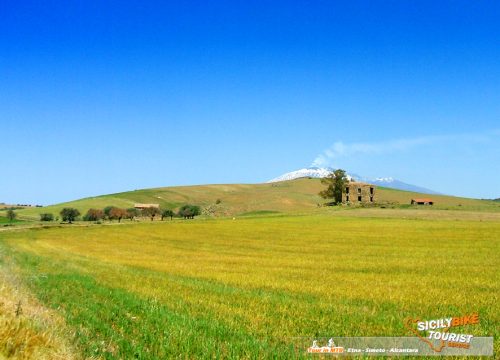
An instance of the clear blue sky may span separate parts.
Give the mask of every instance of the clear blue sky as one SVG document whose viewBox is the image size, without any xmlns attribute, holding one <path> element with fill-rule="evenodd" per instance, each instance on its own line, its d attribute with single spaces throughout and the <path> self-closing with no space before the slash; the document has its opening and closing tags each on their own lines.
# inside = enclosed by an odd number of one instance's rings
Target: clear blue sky
<svg viewBox="0 0 500 360">
<path fill-rule="evenodd" d="M 93 195 L 157 186 L 215 183 L 262 182 L 286 172 L 319 163 L 340 168 L 365 176 L 388 176 L 446 193 L 476 197 L 500 197 L 500 3 L 496 1 L 196 1 L 93 1 L 7 1 L 0 1 L 0 116 L 2 136 L 0 186 L 0 202 L 22 202 L 48 204 Z"/>
</svg>

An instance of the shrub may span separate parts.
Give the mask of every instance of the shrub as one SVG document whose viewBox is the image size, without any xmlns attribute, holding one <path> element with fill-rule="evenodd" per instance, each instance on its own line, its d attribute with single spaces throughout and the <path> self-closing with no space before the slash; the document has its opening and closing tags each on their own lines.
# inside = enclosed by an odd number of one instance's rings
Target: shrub
<svg viewBox="0 0 500 360">
<path fill-rule="evenodd" d="M 109 212 L 108 218 L 111 220 L 116 219 L 120 222 L 122 221 L 120 220 L 128 215 L 126 214 L 128 214 L 126 209 L 116 208 L 118 207 L 113 207 Z"/>
<path fill-rule="evenodd" d="M 17 214 L 11 209 L 9 209 L 6 214 L 6 216 L 11 223 L 17 216 Z"/>
<path fill-rule="evenodd" d="M 40 221 L 53 221 L 54 219 L 54 215 L 50 213 L 41 213 L 40 216 Z"/>
<path fill-rule="evenodd" d="M 104 213 L 106 218 L 110 219 L 110 214 L 113 209 L 117 207 L 114 206 L 106 206 L 103 210 Z"/>
<path fill-rule="evenodd" d="M 80 214 L 80 213 L 77 209 L 73 208 L 63 208 L 60 212 L 60 214 L 62 218 L 63 221 L 66 221 L 70 223 L 71 224 Z"/>
<path fill-rule="evenodd" d="M 97 209 L 89 209 L 82 219 L 85 221 L 98 221 L 104 218 L 104 214 L 103 210 Z"/>
<path fill-rule="evenodd" d="M 159 214 L 160 214 L 160 209 L 155 207 L 147 207 L 149 208 L 145 208 L 142 213 L 146 216 L 148 216 L 152 219 L 150 220 L 153 221 L 155 216 Z"/>
<path fill-rule="evenodd" d="M 166 209 L 161 212 L 161 220 L 162 220 L 166 217 L 170 217 L 171 221 L 174 215 L 174 212 L 172 210 Z"/>
<path fill-rule="evenodd" d="M 136 217 L 140 216 L 141 215 L 141 211 L 139 209 L 135 208 L 130 208 L 126 210 L 127 213 L 126 218 L 130 219 L 131 221 Z"/>
<path fill-rule="evenodd" d="M 187 204 L 188 205 L 184 205 L 179 209 L 178 214 L 179 216 L 184 218 L 185 219 L 194 219 L 195 216 L 200 215 L 201 211 L 200 207 L 199 206 Z"/>
</svg>

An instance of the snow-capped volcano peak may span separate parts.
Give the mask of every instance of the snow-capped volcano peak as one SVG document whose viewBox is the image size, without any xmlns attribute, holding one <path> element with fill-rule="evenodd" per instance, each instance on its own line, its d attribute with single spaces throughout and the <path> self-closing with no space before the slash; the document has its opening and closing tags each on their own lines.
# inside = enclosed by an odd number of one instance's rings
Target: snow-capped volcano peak
<svg viewBox="0 0 500 360">
<path fill-rule="evenodd" d="M 372 180 L 380 182 L 385 182 L 390 183 L 395 181 L 395 179 L 391 177 L 379 177 Z"/>
<path fill-rule="evenodd" d="M 322 178 L 327 177 L 330 173 L 334 171 L 334 169 L 330 168 L 309 167 L 286 173 L 280 176 L 275 178 L 268 181 L 268 183 L 291 180 L 301 178 L 307 177 L 316 178 Z M 348 180 L 353 180 L 353 176 L 347 175 Z"/>
<path fill-rule="evenodd" d="M 376 185 L 408 191 L 431 194 L 439 194 L 432 190 L 400 181 L 391 177 L 385 177 L 369 178 L 360 176 L 353 174 L 345 174 L 350 181 L 359 181 L 369 183 Z M 323 178 L 328 176 L 335 169 L 329 168 L 310 167 L 286 173 L 280 176 L 270 180 L 267 182 L 269 183 L 292 180 L 305 177 L 314 178 Z"/>
</svg>

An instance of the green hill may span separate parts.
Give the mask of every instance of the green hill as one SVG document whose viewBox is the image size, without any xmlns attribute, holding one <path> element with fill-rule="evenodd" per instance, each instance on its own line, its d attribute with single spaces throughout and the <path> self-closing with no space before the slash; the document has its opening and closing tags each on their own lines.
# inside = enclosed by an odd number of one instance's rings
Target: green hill
<svg viewBox="0 0 500 360">
<path fill-rule="evenodd" d="M 40 208 L 29 208 L 18 211 L 20 218 L 38 219 L 39 213 L 48 212 L 56 214 L 64 207 L 75 207 L 83 214 L 90 208 L 103 208 L 109 205 L 126 208 L 133 207 L 135 203 L 156 203 L 165 208 L 175 209 L 186 203 L 191 203 L 199 205 L 203 208 L 206 215 L 215 216 L 229 216 L 247 214 L 266 214 L 278 212 L 300 212 L 318 209 L 318 205 L 326 202 L 317 195 L 323 187 L 319 179 L 302 178 L 294 180 L 275 183 L 251 184 L 203 185 L 167 187 L 138 190 L 86 198 L 78 200 Z M 431 197 L 436 202 L 432 209 L 447 209 L 485 211 L 500 211 L 500 204 L 493 201 L 464 198 L 440 195 L 428 195 L 386 188 L 377 187 L 377 201 L 379 206 L 393 207 L 408 207 L 411 199 L 417 197 Z"/>
</svg>

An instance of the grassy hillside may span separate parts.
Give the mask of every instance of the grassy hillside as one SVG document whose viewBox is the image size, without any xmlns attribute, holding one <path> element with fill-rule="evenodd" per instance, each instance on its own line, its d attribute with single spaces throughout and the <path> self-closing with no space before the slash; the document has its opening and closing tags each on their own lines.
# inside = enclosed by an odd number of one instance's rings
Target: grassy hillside
<svg viewBox="0 0 500 360">
<path fill-rule="evenodd" d="M 411 336 L 402 324 L 407 317 L 429 319 L 479 312 L 482 320 L 477 327 L 460 328 L 460 332 L 470 331 L 477 336 L 494 336 L 497 354 L 500 309 L 497 295 L 500 291 L 497 267 L 499 260 L 500 221 L 383 218 L 362 218 L 349 215 L 363 211 L 336 211 L 337 216 L 316 215 L 187 221 L 149 222 L 108 226 L 70 227 L 5 232 L 0 239 L 0 262 L 17 264 L 12 271 L 26 284 L 42 305 L 64 319 L 68 339 L 85 358 L 127 359 L 131 358 L 152 359 L 176 357 L 197 358 L 288 358 L 303 355 L 310 338 L 337 336 Z M 297 336 L 307 337 L 307 341 L 294 351 Z M 0 335 L 0 349 L 9 339 Z M 377 209 L 381 213 L 403 210 Z"/>
<path fill-rule="evenodd" d="M 206 212 L 214 216 L 228 216 L 264 212 L 293 212 L 317 209 L 318 205 L 326 202 L 317 195 L 323 187 L 319 179 L 310 179 L 304 178 L 295 180 L 269 184 L 239 184 L 186 186 L 146 189 L 87 198 L 42 208 L 30 208 L 18 211 L 21 216 L 30 218 L 37 218 L 39 213 L 46 212 L 58 213 L 64 207 L 74 207 L 79 209 L 81 213 L 85 213 L 89 208 L 102 208 L 109 205 L 127 208 L 133 207 L 134 203 L 157 203 L 166 208 L 174 209 L 186 203 L 192 203 L 197 204 L 205 208 Z M 434 209 L 452 209 L 473 210 L 500 211 L 500 204 L 493 201 L 471 199 L 440 195 L 431 195 L 435 202 Z M 410 203 L 411 198 L 418 197 L 430 197 L 427 195 L 379 187 L 376 192 L 379 203 L 401 205 Z M 219 204 L 215 203 L 220 200 Z"/>
<path fill-rule="evenodd" d="M 24 223 L 24 221 L 17 218 L 11 221 L 7 218 L 3 216 L 0 216 L 0 226 L 8 224 L 17 224 Z"/>
<path fill-rule="evenodd" d="M 430 208 L 434 209 L 451 210 L 489 211 L 500 211 L 500 204 L 490 200 L 475 199 L 443 195 L 431 195 L 388 188 L 378 187 L 379 200 L 383 202 L 386 201 L 390 203 L 394 203 L 403 205 L 407 205 L 412 208 L 416 208 L 414 206 L 410 206 L 411 199 L 416 198 L 430 198 L 434 200 L 434 205 Z M 423 208 L 429 208 L 424 206 Z"/>
</svg>

